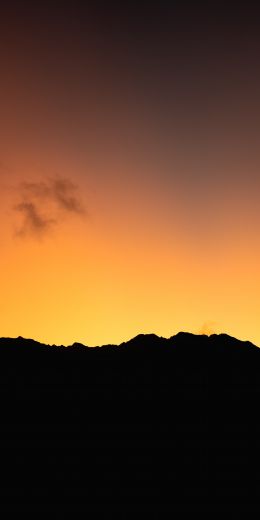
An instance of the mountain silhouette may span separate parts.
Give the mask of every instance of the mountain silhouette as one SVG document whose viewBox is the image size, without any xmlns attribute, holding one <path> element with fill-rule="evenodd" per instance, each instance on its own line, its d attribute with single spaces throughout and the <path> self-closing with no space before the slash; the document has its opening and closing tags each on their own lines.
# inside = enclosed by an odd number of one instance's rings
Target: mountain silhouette
<svg viewBox="0 0 260 520">
<path fill-rule="evenodd" d="M 0 509 L 13 512 L 102 513 L 107 515 L 112 512 L 124 518 L 127 512 L 158 517 L 174 512 L 183 513 L 241 512 L 260 511 L 258 462 L 260 427 L 260 349 L 250 343 L 239 341 L 227 335 L 198 336 L 186 333 L 180 333 L 168 339 L 151 334 L 138 336 L 118 346 L 112 345 L 92 348 L 76 343 L 70 347 L 44 345 L 32 340 L 4 338 L 0 339 L 0 402 L 1 468 Z"/>
</svg>

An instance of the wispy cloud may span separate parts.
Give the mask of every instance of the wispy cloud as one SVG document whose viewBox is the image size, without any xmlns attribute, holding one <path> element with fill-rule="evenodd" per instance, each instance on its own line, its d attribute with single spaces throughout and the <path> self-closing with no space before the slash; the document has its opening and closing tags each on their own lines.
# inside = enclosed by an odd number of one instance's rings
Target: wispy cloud
<svg viewBox="0 0 260 520">
<path fill-rule="evenodd" d="M 22 197 L 33 197 L 39 199 L 45 198 L 50 196 L 51 192 L 50 187 L 47 183 L 42 181 L 36 182 L 29 182 L 23 181 L 19 186 L 19 190 L 21 194 Z"/>
<path fill-rule="evenodd" d="M 79 198 L 75 194 L 77 188 L 74 183 L 73 183 L 67 179 L 58 179 L 53 180 L 51 188 L 52 188 L 52 194 L 54 198 L 61 208 L 66 211 L 79 214 L 84 214 L 85 211 Z"/>
<path fill-rule="evenodd" d="M 54 227 L 73 214 L 78 215 L 86 215 L 86 209 L 78 193 L 78 186 L 66 178 L 56 177 L 45 180 L 36 182 L 23 181 L 17 189 L 20 201 L 14 206 L 14 210 L 22 217 L 19 221 L 17 235 L 22 237 L 31 236 L 40 238 L 47 234 Z"/>
<path fill-rule="evenodd" d="M 45 217 L 39 213 L 37 206 L 31 202 L 22 202 L 15 207 L 16 211 L 20 213 L 23 217 L 23 222 L 17 233 L 20 236 L 33 235 L 37 237 L 42 237 L 55 223 L 55 219 Z"/>
<path fill-rule="evenodd" d="M 201 328 L 198 332 L 198 334 L 205 335 L 211 336 L 210 335 L 215 333 L 215 328 L 217 324 L 216 322 L 212 321 L 208 321 L 204 323 Z"/>
</svg>

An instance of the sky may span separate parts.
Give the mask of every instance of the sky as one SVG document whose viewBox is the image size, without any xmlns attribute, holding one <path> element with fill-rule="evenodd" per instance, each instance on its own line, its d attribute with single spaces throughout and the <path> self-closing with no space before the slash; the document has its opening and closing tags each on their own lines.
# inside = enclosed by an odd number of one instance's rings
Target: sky
<svg viewBox="0 0 260 520">
<path fill-rule="evenodd" d="M 177 2 L 132 3 L 98 2 L 12 2 L 0 7 L 0 237 L 0 336 L 24 336 L 52 344 L 84 343 L 91 346 L 124 341 L 140 333 L 153 333 L 168 337 L 181 330 L 197 333 L 227 333 L 260 346 L 259 296 L 260 292 L 260 162 L 259 139 L 260 122 L 259 15 L 251 3 L 231 9 L 214 2 L 208 8 L 199 3 Z"/>
</svg>

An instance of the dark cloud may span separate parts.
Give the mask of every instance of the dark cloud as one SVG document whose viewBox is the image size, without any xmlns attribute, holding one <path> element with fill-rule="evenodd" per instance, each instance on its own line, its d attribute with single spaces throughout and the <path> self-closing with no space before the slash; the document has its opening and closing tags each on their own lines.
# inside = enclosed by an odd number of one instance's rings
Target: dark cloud
<svg viewBox="0 0 260 520">
<path fill-rule="evenodd" d="M 78 215 L 85 215 L 86 211 L 82 202 L 77 192 L 78 188 L 73 182 L 66 178 L 57 177 L 37 182 L 31 182 L 25 181 L 20 184 L 19 189 L 19 196 L 20 200 L 14 209 L 22 215 L 22 220 L 17 235 L 23 236 L 31 235 L 41 237 L 47 233 L 52 229 L 54 224 L 59 224 L 68 216 L 73 214 Z"/>
<path fill-rule="evenodd" d="M 55 224 L 55 220 L 51 218 L 48 218 L 42 215 L 35 204 L 31 202 L 22 202 L 15 207 L 16 211 L 22 214 L 23 218 L 23 222 L 22 225 L 17 233 L 19 236 L 34 235 L 38 237 L 42 236 Z"/>
<path fill-rule="evenodd" d="M 86 213 L 79 198 L 75 196 L 76 186 L 70 181 L 66 179 L 54 179 L 52 182 L 52 194 L 54 198 L 61 208 L 66 211 L 79 214 Z"/>
</svg>

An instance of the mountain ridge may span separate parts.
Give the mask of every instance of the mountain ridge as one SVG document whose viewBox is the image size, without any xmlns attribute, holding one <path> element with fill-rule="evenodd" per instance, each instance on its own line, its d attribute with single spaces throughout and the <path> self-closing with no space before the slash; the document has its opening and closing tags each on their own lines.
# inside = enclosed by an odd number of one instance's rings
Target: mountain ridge
<svg viewBox="0 0 260 520">
<path fill-rule="evenodd" d="M 127 508 L 134 514 L 142 512 L 144 517 L 165 518 L 169 512 L 206 512 L 209 518 L 213 510 L 219 512 L 243 511 L 247 518 L 248 507 L 260 507 L 259 493 L 260 471 L 259 443 L 260 421 L 258 414 L 260 398 L 260 349 L 249 342 L 243 342 L 225 334 L 208 336 L 180 333 L 167 339 L 151 334 L 139 335 L 117 346 L 87 347 L 77 343 L 68 347 L 47 345 L 20 337 L 0 339 L 0 428 L 1 470 L 5 483 L 0 490 L 0 510 L 4 503 L 8 512 L 11 508 L 17 512 L 40 509 L 46 512 L 96 512 L 98 508 L 107 516 L 107 511 L 118 511 L 122 519 Z"/>
<path fill-rule="evenodd" d="M 200 340 L 204 341 L 207 340 L 211 341 L 220 340 L 218 341 L 225 340 L 229 342 L 235 342 L 239 345 L 245 345 L 256 348 L 260 348 L 257 345 L 248 340 L 242 340 L 230 335 L 226 333 L 220 333 L 218 334 L 214 333 L 209 335 L 205 334 L 197 334 L 181 331 L 167 338 L 163 336 L 160 336 L 154 333 L 140 333 L 130 339 L 117 344 L 110 343 L 101 345 L 89 346 L 77 341 L 69 345 L 57 344 L 49 344 L 34 339 L 21 336 L 15 337 L 0 337 L 0 345 L 6 342 L 14 344 L 17 343 L 24 343 L 28 345 L 34 345 L 38 347 L 46 347 L 62 349 L 82 348 L 87 349 L 106 349 L 109 347 L 114 348 L 119 347 L 131 346 L 142 342 L 146 344 L 153 341 L 159 343 L 159 342 L 171 344 L 179 341 L 180 340 L 187 340 L 196 341 Z"/>
</svg>

